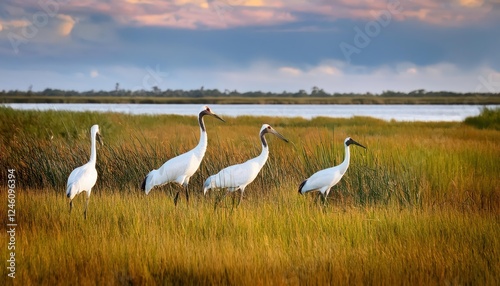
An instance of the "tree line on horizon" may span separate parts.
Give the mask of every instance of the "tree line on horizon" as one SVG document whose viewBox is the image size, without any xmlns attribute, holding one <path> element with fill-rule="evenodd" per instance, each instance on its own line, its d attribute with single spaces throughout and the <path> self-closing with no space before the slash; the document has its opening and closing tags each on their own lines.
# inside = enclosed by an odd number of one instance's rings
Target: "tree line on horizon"
<svg viewBox="0 0 500 286">
<path fill-rule="evenodd" d="M 389 90 L 378 93 L 357 93 L 353 92 L 347 93 L 342 93 L 336 92 L 332 93 L 326 92 L 322 89 L 315 86 L 308 92 L 302 89 L 296 92 L 284 91 L 280 93 L 259 91 L 241 92 L 234 90 L 205 89 L 204 87 L 190 90 L 172 89 L 162 90 L 156 86 L 149 90 L 136 90 L 136 91 L 120 89 L 117 83 L 115 90 L 108 91 L 100 90 L 79 91 L 71 90 L 64 90 L 47 88 L 42 91 L 32 91 L 31 88 L 26 91 L 14 90 L 4 90 L 0 91 L 0 96 L 10 97 L 15 96 L 74 97 L 82 96 L 83 97 L 166 97 L 177 98 L 181 97 L 192 98 L 215 97 L 343 97 L 347 96 L 380 97 L 458 97 L 462 96 L 466 97 L 471 96 L 500 96 L 500 93 L 476 92 L 469 92 L 465 93 L 446 91 L 428 91 L 420 89 L 409 92 L 393 91 Z"/>
</svg>

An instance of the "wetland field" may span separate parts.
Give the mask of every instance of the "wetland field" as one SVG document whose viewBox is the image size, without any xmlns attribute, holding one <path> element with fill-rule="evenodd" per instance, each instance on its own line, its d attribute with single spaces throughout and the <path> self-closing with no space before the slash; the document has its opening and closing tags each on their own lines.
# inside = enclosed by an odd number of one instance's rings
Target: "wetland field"
<svg viewBox="0 0 500 286">
<path fill-rule="evenodd" d="M 0 229 L 3 245 L 0 250 L 4 265 L 0 273 L 6 282 L 21 285 L 99 284 L 114 285 L 172 284 L 205 285 L 325 285 L 500 285 L 500 144 L 499 111 L 484 110 L 481 116 L 461 122 L 407 122 L 387 121 L 366 117 L 339 118 L 225 117 L 226 123 L 207 116 L 208 147 L 200 168 L 190 180 L 190 202 L 182 195 L 176 207 L 172 199 L 181 186 L 170 184 L 155 188 L 147 196 L 139 189 L 144 176 L 170 158 L 192 149 L 198 142 L 200 130 L 195 116 L 165 115 L 136 115 L 112 113 L 50 111 L 20 111 L 0 106 L 1 158 L 1 180 Z M 242 162 L 260 154 L 261 148 L 258 133 L 262 123 L 268 123 L 291 142 L 286 143 L 271 135 L 267 137 L 270 150 L 269 160 L 253 183 L 247 186 L 241 205 L 234 207 L 231 193 L 214 209 L 215 200 L 223 190 L 214 190 L 203 196 L 202 185 L 207 177 L 230 165 Z M 90 150 L 89 129 L 94 124 L 99 124 L 104 144 L 97 149 L 97 169 L 99 176 L 90 198 L 87 220 L 83 216 L 85 194 L 77 195 L 71 215 L 65 192 L 66 180 L 72 170 L 88 161 Z M 340 183 L 332 188 L 326 205 L 320 204 L 315 193 L 298 194 L 298 185 L 316 171 L 341 163 L 344 155 L 343 140 L 349 136 L 368 148 L 351 147 L 351 164 Z M 15 249 L 9 249 L 8 180 L 9 173 L 15 182 Z M 8 277 L 10 252 L 15 252 L 15 278 Z"/>
</svg>

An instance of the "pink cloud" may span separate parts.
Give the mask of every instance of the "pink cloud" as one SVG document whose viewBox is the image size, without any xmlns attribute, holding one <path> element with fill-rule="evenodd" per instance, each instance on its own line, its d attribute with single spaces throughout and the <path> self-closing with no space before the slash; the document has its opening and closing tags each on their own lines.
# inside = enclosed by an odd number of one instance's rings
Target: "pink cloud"
<svg viewBox="0 0 500 286">
<path fill-rule="evenodd" d="M 466 24 L 479 21 L 493 13 L 500 14 L 499 11 L 493 9 L 493 1 L 499 1 L 495 0 L 490 2 L 482 0 L 430 0 L 412 1 L 408 0 L 380 1 L 364 1 L 356 0 L 352 1 L 344 0 L 329 1 L 317 0 L 314 6 L 310 2 L 302 1 L 289 9 L 293 12 L 299 12 L 301 11 L 330 17 L 332 20 L 341 19 L 373 20 L 379 14 L 385 12 L 389 12 L 396 21 L 415 20 L 436 25 L 445 25 L 449 26 Z"/>
<path fill-rule="evenodd" d="M 60 3 L 57 8 L 58 12 L 71 16 L 98 13 L 108 15 L 123 25 L 169 27 L 191 29 L 219 29 L 244 26 L 271 25 L 299 21 L 302 13 L 317 15 L 333 20 L 341 19 L 372 20 L 381 13 L 390 11 L 393 21 L 415 20 L 436 25 L 461 25 L 480 21 L 494 13 L 499 14 L 498 9 L 493 9 L 496 0 L 423 0 L 419 1 L 401 0 L 383 1 L 351 0 L 292 0 L 288 1 L 280 0 L 275 1 L 269 0 L 175 0 L 171 1 L 147 0 L 113 0 L 107 1 L 93 0 L 69 1 Z M 43 11 L 39 4 L 46 2 L 35 0 L 27 0 L 15 5 L 17 10 L 32 11 L 36 10 Z M 25 11 L 23 17 L 30 16 Z M 19 15 L 24 13 L 15 13 Z"/>
</svg>

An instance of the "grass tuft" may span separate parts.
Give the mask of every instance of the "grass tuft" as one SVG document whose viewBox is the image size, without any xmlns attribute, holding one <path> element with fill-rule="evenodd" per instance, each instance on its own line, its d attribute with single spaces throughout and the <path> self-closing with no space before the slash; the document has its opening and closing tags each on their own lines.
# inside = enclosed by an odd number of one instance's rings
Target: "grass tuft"
<svg viewBox="0 0 500 286">
<path fill-rule="evenodd" d="M 478 116 L 468 117 L 464 120 L 465 124 L 473 126 L 480 129 L 489 129 L 500 130 L 500 108 L 495 108 L 489 109 L 491 108 L 484 107 L 481 112 Z"/>
</svg>

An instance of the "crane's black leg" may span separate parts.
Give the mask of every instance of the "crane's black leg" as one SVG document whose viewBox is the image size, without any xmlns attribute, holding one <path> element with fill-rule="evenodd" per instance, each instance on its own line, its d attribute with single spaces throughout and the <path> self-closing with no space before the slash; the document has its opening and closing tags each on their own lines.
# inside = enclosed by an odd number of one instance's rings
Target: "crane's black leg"
<svg viewBox="0 0 500 286">
<path fill-rule="evenodd" d="M 327 199 L 327 195 L 323 195 L 322 193 L 321 197 L 322 201 L 324 207 L 326 207 L 328 203 Z"/>
<path fill-rule="evenodd" d="M 236 197 L 237 195 L 235 190 L 232 195 L 231 193 L 232 199 L 232 209 L 234 209 L 236 202 Z"/>
<path fill-rule="evenodd" d="M 185 187 L 185 192 L 187 204 L 189 204 L 189 192 L 187 184 Z"/>
<path fill-rule="evenodd" d="M 180 191 L 177 191 L 177 192 L 174 198 L 174 204 L 176 207 L 177 203 L 179 196 Z"/>
<path fill-rule="evenodd" d="M 84 218 L 87 219 L 87 212 L 89 200 L 90 196 L 87 196 L 86 201 L 84 213 Z"/>
<path fill-rule="evenodd" d="M 70 215 L 72 210 L 73 204 L 73 203 L 71 199 L 69 204 L 70 206 L 70 210 L 69 213 L 70 211 Z"/>
<path fill-rule="evenodd" d="M 243 190 L 240 190 L 241 194 L 240 192 L 240 197 L 238 202 L 237 207 L 240 205 L 243 198 Z"/>
</svg>

